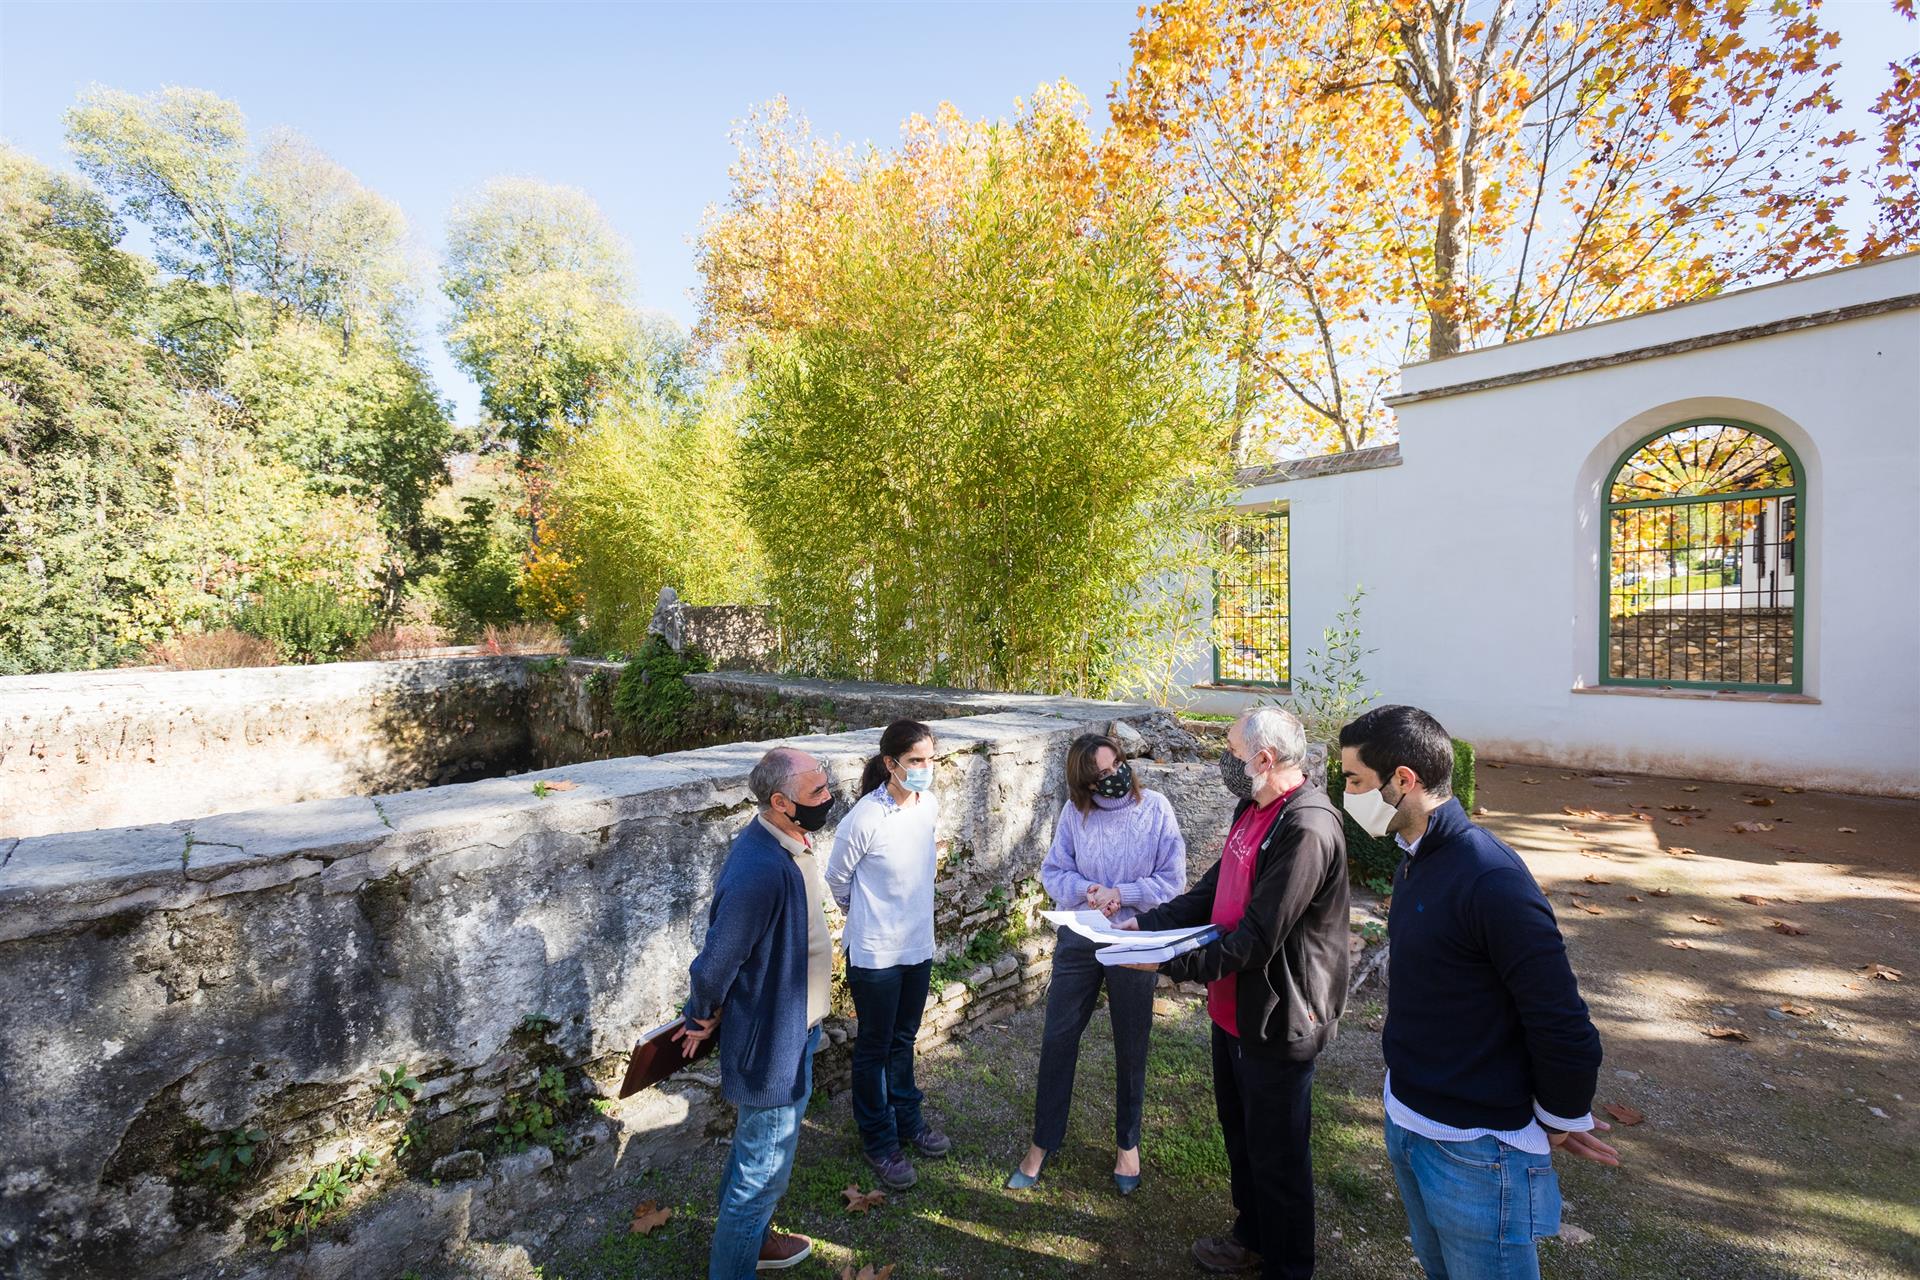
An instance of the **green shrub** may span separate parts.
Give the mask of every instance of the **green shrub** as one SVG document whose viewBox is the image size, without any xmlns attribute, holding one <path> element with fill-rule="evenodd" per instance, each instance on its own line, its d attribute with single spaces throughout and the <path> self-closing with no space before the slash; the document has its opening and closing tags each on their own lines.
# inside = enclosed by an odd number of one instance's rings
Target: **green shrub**
<svg viewBox="0 0 1920 1280">
<path fill-rule="evenodd" d="M 688 712 L 695 696 L 682 677 L 689 672 L 711 671 L 713 663 L 696 649 L 677 654 L 658 635 L 648 637 L 639 654 L 627 664 L 613 696 L 613 709 L 637 734 L 648 753 L 677 749 L 691 731 Z"/>
<path fill-rule="evenodd" d="M 376 620 L 369 604 L 323 583 L 263 582 L 254 602 L 243 609 L 237 621 L 240 630 L 270 641 L 282 661 L 310 663 L 334 659 L 368 638 Z"/>
<path fill-rule="evenodd" d="M 440 622 L 461 633 L 473 634 L 488 626 L 511 624 L 525 618 L 520 599 L 520 580 L 527 539 L 526 526 L 490 498 L 469 494 L 461 499 L 461 516 L 444 528 L 442 563 L 430 587 L 440 606 Z"/>
<path fill-rule="evenodd" d="M 1344 817 L 1350 881 L 1365 886 L 1371 881 L 1390 881 L 1400 859 L 1401 853 L 1392 836 L 1377 838 L 1368 834 L 1350 817 Z M 1470 814 L 1475 803 L 1475 753 L 1471 743 L 1454 738 L 1454 767 L 1452 783 L 1454 795 Z M 1327 770 L 1327 790 L 1344 812 L 1344 774 L 1337 752 L 1330 752 Z"/>
</svg>

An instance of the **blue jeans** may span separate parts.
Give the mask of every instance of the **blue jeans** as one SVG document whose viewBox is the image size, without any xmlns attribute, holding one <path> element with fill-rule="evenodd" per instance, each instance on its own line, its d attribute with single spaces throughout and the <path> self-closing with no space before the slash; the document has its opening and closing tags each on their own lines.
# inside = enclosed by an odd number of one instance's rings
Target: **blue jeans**
<svg viewBox="0 0 1920 1280">
<path fill-rule="evenodd" d="M 848 964 L 847 979 L 859 1022 L 851 1063 L 852 1108 L 866 1155 L 881 1160 L 921 1134 L 924 1124 L 921 1109 L 924 1094 L 915 1083 L 914 1064 L 915 1045 L 928 993 L 932 961 L 870 969 Z"/>
<path fill-rule="evenodd" d="M 729 1160 L 721 1184 L 709 1266 L 709 1280 L 751 1280 L 776 1207 L 788 1186 L 801 1124 L 812 1090 L 812 1062 L 821 1034 L 817 1025 L 809 1036 L 805 1050 L 804 1088 L 800 1099 L 788 1105 L 762 1108 L 739 1106 Z"/>
<path fill-rule="evenodd" d="M 1539 1280 L 1536 1237 L 1557 1235 L 1560 1226 L 1561 1196 L 1551 1156 L 1523 1153 L 1488 1135 L 1468 1142 L 1442 1142 L 1417 1135 L 1387 1119 L 1386 1144 L 1409 1223 L 1413 1249 L 1429 1280 Z"/>
</svg>

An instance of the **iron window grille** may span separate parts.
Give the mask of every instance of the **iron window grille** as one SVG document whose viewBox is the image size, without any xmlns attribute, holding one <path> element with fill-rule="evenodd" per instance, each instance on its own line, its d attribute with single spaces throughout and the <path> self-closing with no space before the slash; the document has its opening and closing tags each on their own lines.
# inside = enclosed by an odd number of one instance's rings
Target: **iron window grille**
<svg viewBox="0 0 1920 1280">
<path fill-rule="evenodd" d="M 1788 444 L 1764 428 L 1730 419 L 1688 421 L 1655 431 L 1626 451 L 1610 476 L 1603 503 L 1604 557 L 1600 659 L 1603 685 L 1789 692 L 1801 690 L 1807 562 L 1801 542 L 1804 528 L 1804 474 Z"/>
</svg>

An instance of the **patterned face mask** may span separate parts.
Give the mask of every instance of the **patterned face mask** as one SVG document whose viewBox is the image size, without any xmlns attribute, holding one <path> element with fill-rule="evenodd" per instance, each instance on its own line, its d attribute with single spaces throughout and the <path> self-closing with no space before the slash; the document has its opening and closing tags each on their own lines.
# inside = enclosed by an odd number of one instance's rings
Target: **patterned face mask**
<svg viewBox="0 0 1920 1280">
<path fill-rule="evenodd" d="M 1100 778 L 1092 784 L 1091 790 L 1097 796 L 1109 799 L 1119 799 L 1130 795 L 1133 785 L 1133 777 L 1130 764 L 1123 762 L 1110 773 Z"/>
<path fill-rule="evenodd" d="M 1249 800 L 1253 796 L 1254 784 L 1246 766 L 1232 750 L 1225 750 L 1220 759 L 1220 771 L 1223 784 L 1230 793 L 1240 800 Z"/>
</svg>

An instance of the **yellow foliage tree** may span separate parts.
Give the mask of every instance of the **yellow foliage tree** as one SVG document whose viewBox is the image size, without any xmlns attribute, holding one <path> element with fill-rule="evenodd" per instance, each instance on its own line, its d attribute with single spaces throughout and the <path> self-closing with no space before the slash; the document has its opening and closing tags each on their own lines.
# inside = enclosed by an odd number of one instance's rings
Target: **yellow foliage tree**
<svg viewBox="0 0 1920 1280">
<path fill-rule="evenodd" d="M 1834 216 L 1848 172 L 1839 157 L 1851 134 L 1827 134 L 1837 38 L 1819 27 L 1816 3 L 1733 0 L 1308 0 L 1164 0 L 1148 11 L 1113 118 L 1131 153 L 1164 168 L 1176 184 L 1192 289 L 1223 314 L 1225 364 L 1235 372 L 1236 458 L 1275 438 L 1349 449 L 1376 439 L 1386 422 L 1380 390 L 1403 359 L 1446 354 L 1704 296 L 1756 275 L 1793 273 L 1849 255 Z M 1902 241 L 1898 234 L 1859 247 L 1884 253 Z"/>
</svg>

